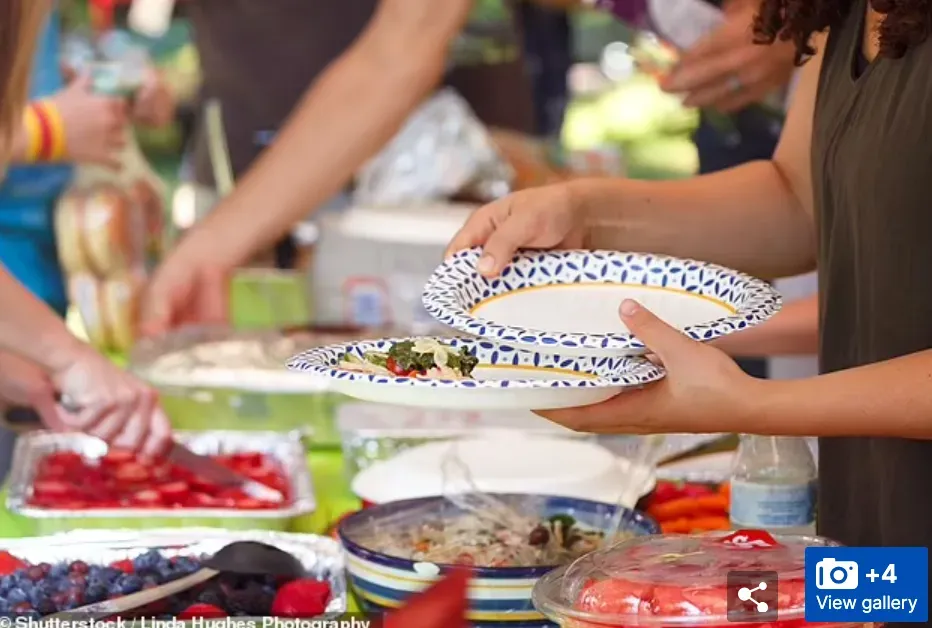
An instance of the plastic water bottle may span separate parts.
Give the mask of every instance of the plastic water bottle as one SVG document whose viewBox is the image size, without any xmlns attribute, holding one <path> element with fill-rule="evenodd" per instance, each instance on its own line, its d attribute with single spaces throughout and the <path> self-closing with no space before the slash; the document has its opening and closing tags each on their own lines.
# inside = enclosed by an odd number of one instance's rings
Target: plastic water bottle
<svg viewBox="0 0 932 628">
<path fill-rule="evenodd" d="M 731 478 L 731 521 L 733 529 L 754 528 L 780 534 L 814 534 L 817 467 L 809 444 L 804 438 L 742 435 Z"/>
</svg>

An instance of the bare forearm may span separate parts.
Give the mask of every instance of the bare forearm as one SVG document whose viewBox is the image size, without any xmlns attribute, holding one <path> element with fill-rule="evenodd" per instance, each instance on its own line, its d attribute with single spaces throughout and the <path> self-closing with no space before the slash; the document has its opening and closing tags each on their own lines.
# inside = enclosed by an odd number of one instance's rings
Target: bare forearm
<svg viewBox="0 0 932 628">
<path fill-rule="evenodd" d="M 592 225 L 590 246 L 596 248 L 649 251 L 699 259 L 733 267 L 764 278 L 792 276 L 813 269 L 815 264 L 814 223 L 773 162 L 759 161 L 717 173 L 680 181 L 660 182 L 619 179 L 590 179 L 570 183 L 588 214 Z"/>
<path fill-rule="evenodd" d="M 818 350 L 818 298 L 815 296 L 787 303 L 772 319 L 759 326 L 726 336 L 712 344 L 718 348 L 735 357 L 785 356 L 794 355 L 815 355 Z"/>
<path fill-rule="evenodd" d="M 294 224 L 341 190 L 362 164 L 392 138 L 404 121 L 436 84 L 442 72 L 444 52 L 427 48 L 379 50 L 379 45 L 363 45 L 329 67 L 310 91 L 272 145 L 242 180 L 235 193 L 219 206 L 192 235 L 192 240 L 224 242 L 218 251 L 220 265 L 233 266 L 243 262 L 254 253 L 281 236 Z"/>
<path fill-rule="evenodd" d="M 726 421 L 734 431 L 784 435 L 889 437 L 932 439 L 932 355 L 932 351 L 925 351 L 904 357 L 809 379 L 755 382 L 756 393 L 747 409 L 732 421 Z"/>
<path fill-rule="evenodd" d="M 0 298 L 4 306 L 0 310 L 0 349 L 5 349 L 35 363 L 48 370 L 61 370 L 80 347 L 80 341 L 69 332 L 61 319 L 57 316 L 44 304 L 36 298 L 0 265 Z"/>
</svg>

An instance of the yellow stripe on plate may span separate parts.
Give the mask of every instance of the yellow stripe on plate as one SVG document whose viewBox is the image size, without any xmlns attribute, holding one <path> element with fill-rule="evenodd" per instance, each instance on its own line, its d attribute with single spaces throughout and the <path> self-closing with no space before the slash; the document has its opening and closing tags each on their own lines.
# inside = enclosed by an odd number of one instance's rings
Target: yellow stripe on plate
<svg viewBox="0 0 932 628">
<path fill-rule="evenodd" d="M 618 283 L 573 283 L 569 284 L 552 284 L 532 286 L 511 290 L 485 299 L 473 306 L 469 311 L 469 315 L 477 315 L 480 309 L 503 298 L 517 294 L 550 289 L 562 289 L 583 287 L 606 288 L 613 288 L 624 287 L 663 292 L 701 299 L 715 304 L 727 310 L 732 314 L 737 314 L 737 308 L 717 298 L 692 292 L 682 289 L 659 286 L 654 286 L 638 284 Z"/>
</svg>

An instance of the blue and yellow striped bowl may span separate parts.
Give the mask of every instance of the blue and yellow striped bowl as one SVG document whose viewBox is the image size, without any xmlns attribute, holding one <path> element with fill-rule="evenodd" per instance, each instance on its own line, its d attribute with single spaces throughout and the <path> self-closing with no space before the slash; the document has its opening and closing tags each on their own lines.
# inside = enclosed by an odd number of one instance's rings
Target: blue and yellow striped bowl
<svg viewBox="0 0 932 628">
<path fill-rule="evenodd" d="M 368 612 L 381 612 L 399 607 L 411 595 L 428 587 L 440 576 L 417 572 L 414 561 L 394 557 L 363 547 L 353 540 L 368 534 L 374 525 L 390 533 L 393 528 L 412 526 L 427 516 L 455 516 L 463 511 L 443 497 L 429 497 L 388 503 L 363 510 L 346 518 L 339 526 L 338 536 L 346 551 L 349 579 L 358 599 Z M 555 567 L 481 567 L 473 569 L 474 575 L 469 592 L 469 619 L 475 627 L 538 628 L 552 626 L 534 607 L 531 601 L 531 592 L 538 578 Z M 545 518 L 559 514 L 570 515 L 586 527 L 606 530 L 615 511 L 615 506 L 585 500 L 562 497 L 501 494 L 494 496 L 518 507 L 524 512 L 536 510 Z M 627 530 L 638 536 L 660 533 L 656 521 L 637 511 L 628 511 L 625 518 Z M 442 573 L 454 565 L 438 565 Z"/>
</svg>

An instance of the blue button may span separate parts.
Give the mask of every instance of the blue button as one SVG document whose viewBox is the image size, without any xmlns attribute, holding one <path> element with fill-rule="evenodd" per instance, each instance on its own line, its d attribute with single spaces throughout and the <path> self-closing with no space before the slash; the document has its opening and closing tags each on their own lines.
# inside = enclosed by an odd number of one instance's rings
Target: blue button
<svg viewBox="0 0 932 628">
<path fill-rule="evenodd" d="M 805 615 L 807 622 L 928 622 L 928 547 L 812 547 L 805 550 L 806 593 Z"/>
</svg>

